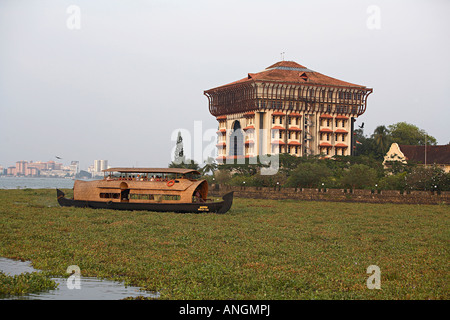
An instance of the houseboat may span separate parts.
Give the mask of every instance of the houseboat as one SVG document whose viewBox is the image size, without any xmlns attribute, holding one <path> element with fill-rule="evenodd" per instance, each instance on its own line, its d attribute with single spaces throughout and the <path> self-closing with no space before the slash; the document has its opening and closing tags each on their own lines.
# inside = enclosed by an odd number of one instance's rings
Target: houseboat
<svg viewBox="0 0 450 320">
<path fill-rule="evenodd" d="M 226 213 L 231 207 L 233 199 L 233 193 L 231 192 L 223 196 L 222 201 L 213 201 L 208 198 L 208 184 L 206 180 L 200 178 L 200 174 L 197 170 L 178 168 L 110 168 L 103 171 L 105 177 L 101 180 L 85 181 L 75 180 L 73 191 L 73 199 L 66 198 L 61 190 L 57 189 L 57 202 L 62 206 L 84 207 L 123 210 L 140 210 L 187 213 L 211 212 L 216 213 Z"/>
</svg>

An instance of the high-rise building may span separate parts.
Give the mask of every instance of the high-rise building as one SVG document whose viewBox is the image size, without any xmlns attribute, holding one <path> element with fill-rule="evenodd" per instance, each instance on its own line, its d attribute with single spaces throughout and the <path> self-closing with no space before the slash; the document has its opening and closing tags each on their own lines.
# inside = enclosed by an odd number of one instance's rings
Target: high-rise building
<svg viewBox="0 0 450 320">
<path fill-rule="evenodd" d="M 96 174 L 97 176 L 102 174 L 102 171 L 107 169 L 108 167 L 108 160 L 94 160 L 93 173 L 94 177 Z"/>
<path fill-rule="evenodd" d="M 351 155 L 354 143 L 353 134 L 354 120 L 365 112 L 367 104 L 367 97 L 374 89 L 336 79 L 314 71 L 293 61 L 280 61 L 257 73 L 250 73 L 243 79 L 205 91 L 204 93 L 208 98 L 210 113 L 215 116 L 219 123 L 217 144 L 218 150 L 218 160 L 254 157 L 258 155 L 284 153 L 300 156 L 305 155 L 321 155 L 328 157 L 335 155 Z"/>
</svg>

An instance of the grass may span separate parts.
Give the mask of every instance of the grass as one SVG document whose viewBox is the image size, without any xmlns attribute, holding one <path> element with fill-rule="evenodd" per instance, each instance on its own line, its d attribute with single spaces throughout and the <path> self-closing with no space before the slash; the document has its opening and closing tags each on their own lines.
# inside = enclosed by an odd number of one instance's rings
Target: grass
<svg viewBox="0 0 450 320">
<path fill-rule="evenodd" d="M 34 268 L 47 271 L 56 276 L 64 276 L 68 265 L 79 265 L 82 276 L 93 276 L 121 281 L 152 291 L 159 291 L 162 299 L 449 299 L 449 206 L 342 203 L 235 199 L 232 209 L 226 214 L 183 214 L 101 210 L 58 207 L 55 190 L 23 190 L 0 190 L 0 256 L 32 261 Z M 369 290 L 365 284 L 369 276 L 366 272 L 368 265 L 377 265 L 381 270 L 381 290 Z"/>
</svg>

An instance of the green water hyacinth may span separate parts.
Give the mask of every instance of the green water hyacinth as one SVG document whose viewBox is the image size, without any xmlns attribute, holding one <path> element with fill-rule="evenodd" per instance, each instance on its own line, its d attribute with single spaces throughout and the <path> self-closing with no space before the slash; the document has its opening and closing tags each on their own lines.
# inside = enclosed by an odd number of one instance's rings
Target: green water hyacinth
<svg viewBox="0 0 450 320">
<path fill-rule="evenodd" d="M 52 290 L 56 289 L 58 285 L 56 282 L 40 272 L 24 273 L 17 275 L 12 276 L 0 271 L 0 296 L 8 296 L 12 295 L 16 296 L 31 293 L 35 293 L 44 291 L 48 290 Z"/>
</svg>

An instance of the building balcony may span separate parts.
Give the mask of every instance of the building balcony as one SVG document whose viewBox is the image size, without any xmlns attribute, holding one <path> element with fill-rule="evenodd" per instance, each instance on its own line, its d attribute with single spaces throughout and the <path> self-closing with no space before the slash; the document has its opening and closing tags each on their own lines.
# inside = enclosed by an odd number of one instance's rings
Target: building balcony
<svg viewBox="0 0 450 320">
<path fill-rule="evenodd" d="M 252 140 L 247 140 L 246 142 L 245 140 L 245 145 L 254 145 L 254 141 Z"/>
<path fill-rule="evenodd" d="M 321 142 L 319 145 L 319 147 L 327 147 L 325 148 L 333 147 L 331 143 L 327 142 Z"/>
</svg>

